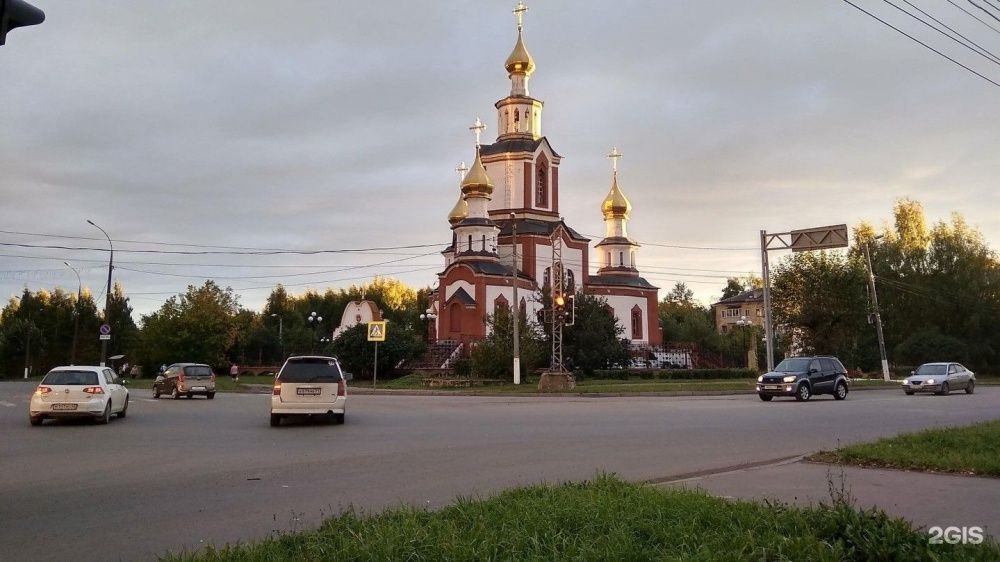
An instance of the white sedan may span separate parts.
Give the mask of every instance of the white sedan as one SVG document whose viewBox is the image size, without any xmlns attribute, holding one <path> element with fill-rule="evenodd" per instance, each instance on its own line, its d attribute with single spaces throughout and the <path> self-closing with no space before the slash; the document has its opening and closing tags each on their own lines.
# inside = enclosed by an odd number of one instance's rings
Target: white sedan
<svg viewBox="0 0 1000 562">
<path fill-rule="evenodd" d="M 91 418 L 102 424 L 108 423 L 112 414 L 117 414 L 119 418 L 125 418 L 128 409 L 129 393 L 112 369 L 104 367 L 83 366 L 54 367 L 39 384 L 30 401 L 29 417 L 31 425 L 40 425 L 45 419 L 79 417 Z"/>
</svg>

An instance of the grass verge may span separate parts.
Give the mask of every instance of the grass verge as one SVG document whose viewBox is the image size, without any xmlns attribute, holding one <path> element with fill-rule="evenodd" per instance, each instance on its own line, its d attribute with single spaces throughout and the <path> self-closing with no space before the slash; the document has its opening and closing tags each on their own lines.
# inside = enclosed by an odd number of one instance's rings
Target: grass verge
<svg viewBox="0 0 1000 562">
<path fill-rule="evenodd" d="M 946 427 L 905 434 L 872 442 L 843 447 L 833 451 L 823 451 L 814 455 L 809 459 L 824 462 L 841 463 L 872 467 L 956 473 L 1000 477 L 1000 419 L 962 427 Z"/>
<path fill-rule="evenodd" d="M 859 510 L 842 500 L 811 508 L 719 499 L 696 491 L 662 490 L 649 485 L 628 483 L 609 475 L 589 483 L 530 487 L 507 491 L 485 500 L 459 499 L 455 504 L 435 512 L 405 506 L 369 516 L 350 511 L 325 521 L 318 530 L 284 535 L 254 543 L 165 556 L 168 561 L 216 561 L 411 560 L 751 560 L 854 561 L 913 560 L 1000 560 L 1000 548 L 994 541 L 979 545 L 929 545 L 928 535 L 912 528 L 909 523 L 876 510 Z"/>
</svg>

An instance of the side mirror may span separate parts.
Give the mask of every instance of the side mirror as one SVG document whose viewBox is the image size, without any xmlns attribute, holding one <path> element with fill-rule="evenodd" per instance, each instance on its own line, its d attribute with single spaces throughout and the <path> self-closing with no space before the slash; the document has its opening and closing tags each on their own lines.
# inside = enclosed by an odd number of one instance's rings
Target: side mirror
<svg viewBox="0 0 1000 562">
<path fill-rule="evenodd" d="M 346 381 L 350 381 L 353 380 L 353 374 L 351 373 L 344 373 L 344 378 Z"/>
<path fill-rule="evenodd" d="M 128 384 L 128 380 L 123 378 L 121 379 L 120 380 L 120 384 L 123 386 L 127 386 Z"/>
<path fill-rule="evenodd" d="M 915 371 L 910 371 L 910 375 L 912 376 L 916 374 Z"/>
</svg>

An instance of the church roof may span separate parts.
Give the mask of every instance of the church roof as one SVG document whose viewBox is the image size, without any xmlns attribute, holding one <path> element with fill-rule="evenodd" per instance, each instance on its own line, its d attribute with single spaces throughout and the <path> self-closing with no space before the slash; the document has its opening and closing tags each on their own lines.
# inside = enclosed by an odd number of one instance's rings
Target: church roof
<svg viewBox="0 0 1000 562">
<path fill-rule="evenodd" d="M 575 241 L 588 242 L 590 239 L 584 236 L 561 221 L 547 221 L 536 219 L 522 218 L 516 220 L 518 235 L 534 235 L 551 236 L 552 232 L 561 224 Z M 510 219 L 498 219 L 494 221 L 500 228 L 500 236 L 510 236 L 512 232 L 511 226 L 512 222 Z"/>
<path fill-rule="evenodd" d="M 637 242 L 629 237 L 607 237 L 602 240 L 596 244 L 596 247 L 607 245 L 620 245 L 641 246 Z"/>
<path fill-rule="evenodd" d="M 460 287 L 454 292 L 447 302 L 457 301 L 461 304 L 469 306 L 475 305 L 475 301 L 473 297 L 466 292 L 465 289 Z"/>
<path fill-rule="evenodd" d="M 544 142 L 547 144 L 554 155 L 561 158 L 552 148 L 546 137 L 540 137 L 536 139 L 521 137 L 511 137 L 513 138 L 502 139 L 495 143 L 488 145 L 482 145 L 480 149 L 480 153 L 485 156 L 495 154 L 517 152 L 527 152 L 532 153 Z"/>
<path fill-rule="evenodd" d="M 626 287 L 646 289 L 657 289 L 659 288 L 649 283 L 648 281 L 641 277 L 625 275 L 607 274 L 600 274 L 598 275 L 590 275 L 588 280 L 587 285 L 592 286 L 603 286 Z"/>
</svg>

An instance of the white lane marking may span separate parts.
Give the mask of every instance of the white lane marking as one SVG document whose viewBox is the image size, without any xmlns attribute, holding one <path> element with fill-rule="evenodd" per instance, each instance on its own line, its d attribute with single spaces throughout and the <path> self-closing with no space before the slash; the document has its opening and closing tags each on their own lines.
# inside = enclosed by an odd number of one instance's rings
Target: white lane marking
<svg viewBox="0 0 1000 562">
<path fill-rule="evenodd" d="M 0 405 L 7 407 L 15 407 L 18 405 L 13 403 L 4 401 L 0 401 Z"/>
</svg>

